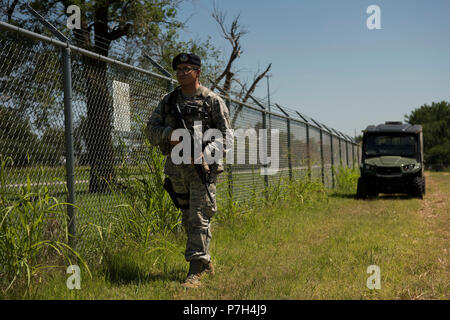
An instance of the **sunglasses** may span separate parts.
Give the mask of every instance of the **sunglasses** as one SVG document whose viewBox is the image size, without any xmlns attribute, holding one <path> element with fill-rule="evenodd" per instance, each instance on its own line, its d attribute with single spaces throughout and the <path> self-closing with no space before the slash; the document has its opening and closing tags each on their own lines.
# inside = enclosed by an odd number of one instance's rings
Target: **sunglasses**
<svg viewBox="0 0 450 320">
<path fill-rule="evenodd" d="M 186 67 L 182 68 L 178 68 L 176 69 L 176 73 L 181 73 L 185 74 L 189 73 L 194 70 L 199 70 L 198 68 Z"/>
</svg>

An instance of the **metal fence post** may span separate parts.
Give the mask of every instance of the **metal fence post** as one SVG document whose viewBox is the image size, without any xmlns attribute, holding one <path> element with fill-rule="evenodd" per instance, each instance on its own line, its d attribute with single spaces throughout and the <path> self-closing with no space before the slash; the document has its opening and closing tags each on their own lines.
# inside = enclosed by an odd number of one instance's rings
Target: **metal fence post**
<svg viewBox="0 0 450 320">
<path fill-rule="evenodd" d="M 360 160 L 360 150 L 359 145 L 358 143 L 356 147 L 357 149 L 357 164 L 359 168 Z"/>
<path fill-rule="evenodd" d="M 309 124 L 306 124 L 306 131 L 307 149 L 307 156 L 308 178 L 310 181 L 312 176 L 311 169 L 311 160 L 310 143 L 310 134 L 309 130 L 310 128 Z"/>
<path fill-rule="evenodd" d="M 325 186 L 324 168 L 324 159 L 323 136 L 323 131 L 324 130 L 320 129 L 320 147 L 321 165 L 321 172 L 322 182 Z"/>
<path fill-rule="evenodd" d="M 70 49 L 68 44 L 62 51 L 64 86 L 64 103 L 65 125 L 66 157 L 67 186 L 68 190 L 68 202 L 71 204 L 75 204 L 74 175 L 74 161 L 73 138 L 72 108 L 72 93 L 71 66 Z M 76 225 L 75 209 L 73 205 L 68 205 L 67 209 L 69 220 L 69 225 L 68 227 L 70 236 L 69 239 L 69 244 L 73 247 L 75 247 Z"/>
<path fill-rule="evenodd" d="M 226 163 L 228 179 L 228 195 L 229 199 L 232 199 L 233 197 L 233 177 L 232 164 L 231 164 Z M 231 112 L 231 97 L 232 96 L 228 95 L 226 102 L 229 112 Z M 233 155 L 233 159 L 232 163 L 234 162 L 234 142 L 233 144 L 233 150 L 231 151 Z"/>
<path fill-rule="evenodd" d="M 333 136 L 334 135 L 330 134 L 330 142 L 331 160 L 331 169 L 332 187 L 334 190 L 335 186 L 335 180 L 334 169 L 335 171 L 334 164 L 334 153 L 333 140 Z"/>
<path fill-rule="evenodd" d="M 288 161 L 289 175 L 289 179 L 292 180 L 292 163 L 291 144 L 291 132 L 290 119 L 288 116 L 287 121 L 287 138 L 288 156 Z"/>
<path fill-rule="evenodd" d="M 72 91 L 70 47 L 68 38 L 31 7 L 29 3 L 27 3 L 27 8 L 33 16 L 37 18 L 42 24 L 60 40 L 66 43 L 66 47 L 62 48 L 61 56 L 62 60 L 63 81 L 64 93 L 65 140 L 66 148 L 66 179 L 68 194 L 68 201 L 69 205 L 67 207 L 68 219 L 69 245 L 74 249 L 76 245 L 75 236 L 76 238 L 76 220 L 75 211 L 74 168 L 73 132 L 72 115 Z"/>
<path fill-rule="evenodd" d="M 353 163 L 352 167 L 355 168 L 355 163 L 357 163 L 357 161 L 355 161 L 356 152 L 355 151 L 355 143 L 352 142 L 352 147 L 353 159 Z"/>
<path fill-rule="evenodd" d="M 289 175 L 289 179 L 292 180 L 292 166 L 291 147 L 291 138 L 290 117 L 289 115 L 279 104 L 275 103 L 275 106 L 286 116 L 287 126 L 287 137 L 288 157 L 288 165 Z"/>
<path fill-rule="evenodd" d="M 353 155 L 352 146 L 352 142 L 349 141 L 348 143 L 349 143 L 348 149 L 349 147 L 349 153 L 351 158 L 349 164 L 349 168 L 352 167 L 353 163 Z"/>
<path fill-rule="evenodd" d="M 348 169 L 349 166 L 349 153 L 348 146 L 348 142 L 349 141 L 345 140 L 346 150 L 346 165 Z"/>
<path fill-rule="evenodd" d="M 266 174 L 265 173 L 264 178 L 265 196 L 267 200 L 268 198 L 268 184 L 269 186 L 268 179 L 268 175 Z M 267 129 L 266 120 L 266 111 L 264 110 L 262 110 L 262 121 L 263 129 L 265 130 Z M 267 146 L 267 142 L 266 140 L 264 144 L 263 142 L 263 145 Z M 267 167 L 267 164 L 262 165 L 265 167 Z M 267 134 L 266 136 L 268 136 Z M 266 151 L 267 153 L 267 150 Z"/>
</svg>

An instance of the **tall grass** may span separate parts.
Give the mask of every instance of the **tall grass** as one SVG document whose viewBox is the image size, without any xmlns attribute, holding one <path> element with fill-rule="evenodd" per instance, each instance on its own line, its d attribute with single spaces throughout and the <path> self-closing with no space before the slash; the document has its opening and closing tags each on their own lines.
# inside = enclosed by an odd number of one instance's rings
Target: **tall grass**
<svg viewBox="0 0 450 320">
<path fill-rule="evenodd" d="M 360 175 L 359 171 L 359 167 L 347 167 L 341 166 L 338 168 L 332 167 L 332 168 L 336 183 L 336 192 L 344 194 L 356 194 L 357 181 Z"/>
<path fill-rule="evenodd" d="M 88 246 L 94 246 L 100 261 L 104 267 L 117 269 L 116 264 L 121 264 L 123 252 L 133 252 L 139 255 L 146 255 L 155 251 L 174 251 L 173 235 L 178 233 L 181 229 L 181 212 L 176 208 L 163 186 L 165 176 L 164 169 L 165 158 L 157 148 L 151 146 L 148 141 L 145 140 L 143 156 L 136 165 L 129 165 L 124 158 L 121 166 L 117 172 L 118 182 L 109 185 L 112 199 L 117 204 L 112 211 L 105 213 L 110 217 L 108 225 L 89 224 L 98 236 L 93 240 L 89 240 Z"/>
<path fill-rule="evenodd" d="M 79 254 L 67 244 L 68 238 L 67 218 L 64 209 L 65 203 L 59 203 L 57 199 L 50 196 L 47 187 L 40 187 L 32 190 L 29 176 L 27 176 L 27 186 L 13 193 L 8 192 L 5 183 L 5 169 L 8 163 L 12 163 L 11 158 L 1 159 L 0 174 L 0 202 L 1 206 L 0 215 L 0 282 L 1 290 L 5 293 L 11 289 L 21 290 L 26 294 L 32 285 L 33 279 L 42 276 L 42 270 L 49 268 L 63 268 L 71 265 L 73 259 L 82 263 L 89 273 L 89 269 Z"/>
<path fill-rule="evenodd" d="M 244 201 L 237 201 L 230 193 L 219 205 L 218 214 L 216 218 L 221 225 L 244 215 L 255 213 L 264 208 L 278 207 L 282 206 L 297 207 L 308 206 L 320 202 L 329 202 L 329 194 L 335 192 L 343 194 L 352 194 L 356 193 L 356 187 L 359 174 L 359 170 L 357 167 L 349 168 L 342 166 L 337 169 L 334 166 L 333 169 L 336 185 L 335 189 L 327 189 L 325 185 L 319 179 L 311 178 L 307 175 L 299 179 L 290 179 L 287 177 L 279 177 L 276 181 L 272 181 L 267 187 L 259 188 L 254 184 L 246 186 L 240 186 L 247 190 L 247 195 Z M 229 182 L 224 180 L 223 185 Z"/>
<path fill-rule="evenodd" d="M 180 254 L 182 245 L 178 237 L 181 233 L 181 212 L 174 205 L 163 187 L 165 158 L 146 141 L 143 146 L 145 155 L 136 166 L 130 165 L 124 160 L 117 172 L 119 178 L 115 184 L 110 184 L 110 194 L 105 197 L 119 204 L 96 225 L 93 218 L 78 225 L 78 231 L 91 230 L 77 234 L 77 240 L 82 242 L 83 256 L 88 253 L 95 258 L 88 262 L 100 261 L 100 268 L 96 268 L 97 272 L 117 280 L 124 278 L 132 279 L 136 269 L 145 276 L 146 268 L 134 264 L 134 260 L 147 261 L 154 259 L 164 263 L 168 263 L 164 257 L 166 252 L 170 258 Z M 4 292 L 16 286 L 20 288 L 29 288 L 33 283 L 33 279 L 40 276 L 43 270 L 52 267 L 62 267 L 72 263 L 74 257 L 83 263 L 90 274 L 89 268 L 79 254 L 66 244 L 68 238 L 66 213 L 64 209 L 66 205 L 50 195 L 47 187 L 31 188 L 30 177 L 27 177 L 27 187 L 22 189 L 20 193 L 8 194 L 3 173 L 8 161 L 2 161 L 0 178 L 1 204 L 0 240 L 1 276 L 0 283 Z M 212 220 L 222 225 L 231 224 L 237 219 L 256 219 L 260 211 L 272 208 L 305 206 L 328 200 L 328 191 L 319 180 L 306 178 L 290 180 L 284 176 L 272 180 L 266 188 L 261 188 L 260 181 L 255 181 L 255 171 L 252 183 L 238 186 L 249 191 L 245 201 L 239 201 L 230 193 L 219 199 L 217 216 Z M 350 192 L 355 188 L 357 176 L 351 169 L 342 168 L 335 174 L 338 188 L 344 192 Z M 99 212 L 87 212 L 91 209 L 77 207 L 77 211 L 88 216 Z M 239 184 L 239 178 L 234 182 Z M 230 183 L 225 180 L 222 184 Z"/>
<path fill-rule="evenodd" d="M 121 192 L 125 197 L 125 202 L 117 206 L 126 210 L 120 210 L 121 213 L 118 219 L 119 227 L 119 232 L 126 240 L 130 240 L 141 244 L 145 247 L 148 246 L 152 235 L 157 233 L 164 234 L 176 230 L 180 222 L 181 214 L 179 210 L 173 205 L 172 201 L 163 186 L 165 176 L 163 172 L 165 160 L 156 148 L 151 147 L 147 140 L 146 143 L 146 153 L 142 163 L 137 168 L 131 169 L 124 162 L 119 174 L 124 179 L 120 189 L 114 189 L 113 192 Z"/>
<path fill-rule="evenodd" d="M 161 154 L 157 148 L 151 146 L 147 140 L 145 142 L 145 156 L 135 170 L 131 170 L 124 161 L 119 175 L 125 180 L 121 190 L 125 196 L 127 202 L 118 206 L 126 209 L 120 217 L 121 226 L 121 231 L 124 236 L 130 235 L 134 238 L 133 240 L 141 243 L 145 246 L 148 245 L 149 237 L 153 234 L 158 233 L 165 234 L 176 230 L 181 220 L 181 212 L 174 205 L 168 194 L 163 187 L 165 176 L 164 171 L 165 157 Z"/>
<path fill-rule="evenodd" d="M 219 204 L 218 213 L 216 218 L 220 224 L 225 224 L 234 220 L 240 217 L 256 215 L 262 209 L 278 208 L 282 206 L 299 207 L 311 204 L 317 202 L 328 201 L 328 191 L 322 182 L 317 179 L 312 179 L 307 176 L 301 179 L 290 179 L 287 177 L 279 177 L 276 182 L 269 183 L 267 187 L 257 189 L 256 186 L 240 186 L 249 191 L 244 201 L 238 201 L 230 194 L 226 199 Z"/>
</svg>

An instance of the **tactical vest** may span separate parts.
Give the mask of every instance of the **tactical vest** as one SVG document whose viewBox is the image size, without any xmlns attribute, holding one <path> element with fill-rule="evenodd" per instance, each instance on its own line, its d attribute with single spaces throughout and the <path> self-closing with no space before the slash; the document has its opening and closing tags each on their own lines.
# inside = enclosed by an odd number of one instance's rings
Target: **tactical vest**
<svg viewBox="0 0 450 320">
<path fill-rule="evenodd" d="M 206 100 L 210 90 L 205 87 L 201 87 L 195 95 L 187 99 L 182 99 L 181 88 L 180 85 L 169 94 L 166 104 L 165 102 L 162 109 L 162 126 L 169 126 L 175 129 L 179 128 L 179 122 L 174 114 L 175 104 L 178 103 L 185 122 L 188 128 L 192 128 L 196 121 L 202 121 L 202 129 L 203 133 L 210 128 L 217 128 L 212 118 L 212 106 Z M 217 174 L 223 172 L 223 166 L 217 163 L 210 165 L 211 170 Z M 162 147 L 163 154 L 169 154 L 172 147 L 169 142 Z M 208 142 L 207 143 L 202 143 L 204 148 Z"/>
<path fill-rule="evenodd" d="M 196 94 L 192 97 L 184 100 L 181 95 L 181 87 L 178 87 L 170 93 L 166 103 L 163 105 L 162 116 L 163 126 L 169 126 L 175 129 L 179 128 L 178 122 L 174 115 L 175 104 L 178 103 L 185 122 L 188 127 L 192 127 L 195 121 L 202 121 L 203 133 L 210 128 L 215 128 L 211 115 L 212 113 L 211 106 L 206 102 L 206 98 L 209 92 L 208 88 L 201 87 L 199 94 Z"/>
</svg>

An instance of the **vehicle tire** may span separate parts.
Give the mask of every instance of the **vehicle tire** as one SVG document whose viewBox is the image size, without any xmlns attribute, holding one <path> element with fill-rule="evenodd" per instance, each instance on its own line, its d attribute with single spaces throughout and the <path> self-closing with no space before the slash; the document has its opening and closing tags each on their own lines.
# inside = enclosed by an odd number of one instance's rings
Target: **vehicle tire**
<svg viewBox="0 0 450 320">
<path fill-rule="evenodd" d="M 426 193 L 426 180 L 425 175 L 422 179 L 423 183 L 422 192 L 423 190 L 423 195 L 427 194 Z"/>
<path fill-rule="evenodd" d="M 360 178 L 359 177 L 357 185 L 357 189 L 356 198 L 359 199 L 365 199 L 367 196 L 367 187 L 365 181 Z"/>
<path fill-rule="evenodd" d="M 413 181 L 412 190 L 412 196 L 415 197 L 422 199 L 423 199 L 424 189 L 425 182 L 423 177 L 415 177 Z"/>
<path fill-rule="evenodd" d="M 379 192 L 376 190 L 370 190 L 368 193 L 368 197 L 370 198 L 374 198 L 378 197 Z"/>
</svg>

